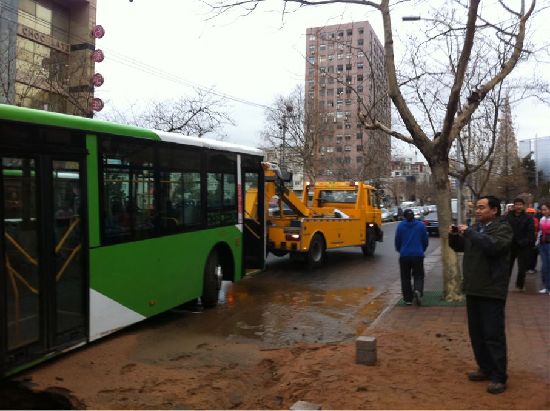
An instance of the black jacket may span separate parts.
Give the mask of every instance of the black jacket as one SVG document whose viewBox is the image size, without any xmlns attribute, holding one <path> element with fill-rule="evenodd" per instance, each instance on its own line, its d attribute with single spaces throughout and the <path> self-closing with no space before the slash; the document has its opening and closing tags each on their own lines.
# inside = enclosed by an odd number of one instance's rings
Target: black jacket
<svg viewBox="0 0 550 411">
<path fill-rule="evenodd" d="M 512 227 L 513 233 L 513 238 L 512 247 L 519 248 L 534 246 L 535 241 L 534 222 L 532 217 L 524 212 L 518 215 L 517 215 L 511 210 L 506 217 L 506 222 Z"/>
<path fill-rule="evenodd" d="M 463 235 L 449 233 L 449 247 L 458 252 L 464 252 L 463 263 L 463 289 L 466 295 L 505 299 L 508 293 L 510 248 L 512 241 L 513 233 L 511 227 L 504 222 L 496 220 L 485 227 L 484 233 L 478 232 L 477 228 L 468 228 Z"/>
</svg>

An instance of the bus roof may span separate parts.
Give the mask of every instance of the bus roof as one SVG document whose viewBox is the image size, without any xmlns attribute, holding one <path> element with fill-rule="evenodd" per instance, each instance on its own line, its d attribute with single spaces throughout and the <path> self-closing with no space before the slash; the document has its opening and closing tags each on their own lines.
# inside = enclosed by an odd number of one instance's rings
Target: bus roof
<svg viewBox="0 0 550 411">
<path fill-rule="evenodd" d="M 18 121 L 33 124 L 59 127 L 93 132 L 106 133 L 131 137 L 145 138 L 155 140 L 160 140 L 159 137 L 149 130 L 133 126 L 124 125 L 105 121 L 76 116 L 21 107 L 10 105 L 0 104 L 0 119 L 7 120 Z"/>
<path fill-rule="evenodd" d="M 138 127 L 82 117 L 15 106 L 12 105 L 0 104 L 0 120 L 7 120 L 16 121 L 39 125 L 52 126 L 87 131 L 97 133 L 105 133 L 129 137 L 140 138 L 190 145 L 211 149 L 218 150 L 249 154 L 259 156 L 263 156 L 263 152 L 256 148 L 205 138 L 201 138 L 193 136 L 187 136 L 180 134 L 142 128 Z"/>
<path fill-rule="evenodd" d="M 182 144 L 192 145 L 211 149 L 250 154 L 258 156 L 263 156 L 262 150 L 255 148 L 231 143 L 207 138 L 200 138 L 192 136 L 188 136 L 176 133 L 172 133 L 155 130 L 154 132 L 159 136 L 162 141 L 171 142 Z"/>
</svg>

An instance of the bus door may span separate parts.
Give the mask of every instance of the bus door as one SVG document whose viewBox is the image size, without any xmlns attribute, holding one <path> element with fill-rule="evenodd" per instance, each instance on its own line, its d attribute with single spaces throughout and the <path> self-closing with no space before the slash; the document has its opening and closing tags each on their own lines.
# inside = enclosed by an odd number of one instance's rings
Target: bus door
<svg viewBox="0 0 550 411">
<path fill-rule="evenodd" d="M 14 153 L 0 156 L 0 292 L 4 298 L 0 298 L 1 329 L 0 353 L 4 363 L 0 367 L 8 370 L 53 352 L 86 340 L 87 320 L 87 286 L 85 243 L 83 172 L 83 156 L 20 155 Z"/>
<path fill-rule="evenodd" d="M 243 192 L 242 197 L 244 201 L 243 238 L 243 274 L 250 273 L 264 269 L 266 247 L 265 240 L 264 190 L 263 173 L 259 162 L 260 160 L 249 158 L 243 156 L 242 169 Z"/>
</svg>

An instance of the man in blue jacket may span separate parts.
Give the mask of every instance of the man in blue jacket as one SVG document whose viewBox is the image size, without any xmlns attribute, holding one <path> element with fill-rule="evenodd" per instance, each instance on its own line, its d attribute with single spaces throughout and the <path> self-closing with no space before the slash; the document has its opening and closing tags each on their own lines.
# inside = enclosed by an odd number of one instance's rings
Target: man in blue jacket
<svg viewBox="0 0 550 411">
<path fill-rule="evenodd" d="M 429 241 L 427 231 L 424 224 L 414 218 L 414 212 L 410 209 L 406 209 L 403 214 L 405 220 L 401 221 L 398 226 L 395 237 L 395 250 L 400 253 L 399 261 L 400 265 L 401 283 L 403 298 L 405 304 L 410 305 L 414 303 L 420 307 L 423 294 L 424 282 L 424 253 L 428 246 Z M 414 280 L 411 288 L 411 273 Z"/>
</svg>

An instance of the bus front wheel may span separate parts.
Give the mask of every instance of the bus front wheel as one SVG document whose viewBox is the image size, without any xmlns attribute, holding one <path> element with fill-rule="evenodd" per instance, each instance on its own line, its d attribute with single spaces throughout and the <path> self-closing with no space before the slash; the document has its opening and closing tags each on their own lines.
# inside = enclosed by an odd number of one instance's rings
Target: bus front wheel
<svg viewBox="0 0 550 411">
<path fill-rule="evenodd" d="M 219 290 L 220 292 L 223 275 L 222 267 L 219 261 L 218 253 L 216 251 L 212 251 L 208 257 L 204 270 L 203 287 L 203 294 L 201 297 L 202 305 L 206 308 L 210 308 L 216 306 L 218 302 Z"/>
</svg>

